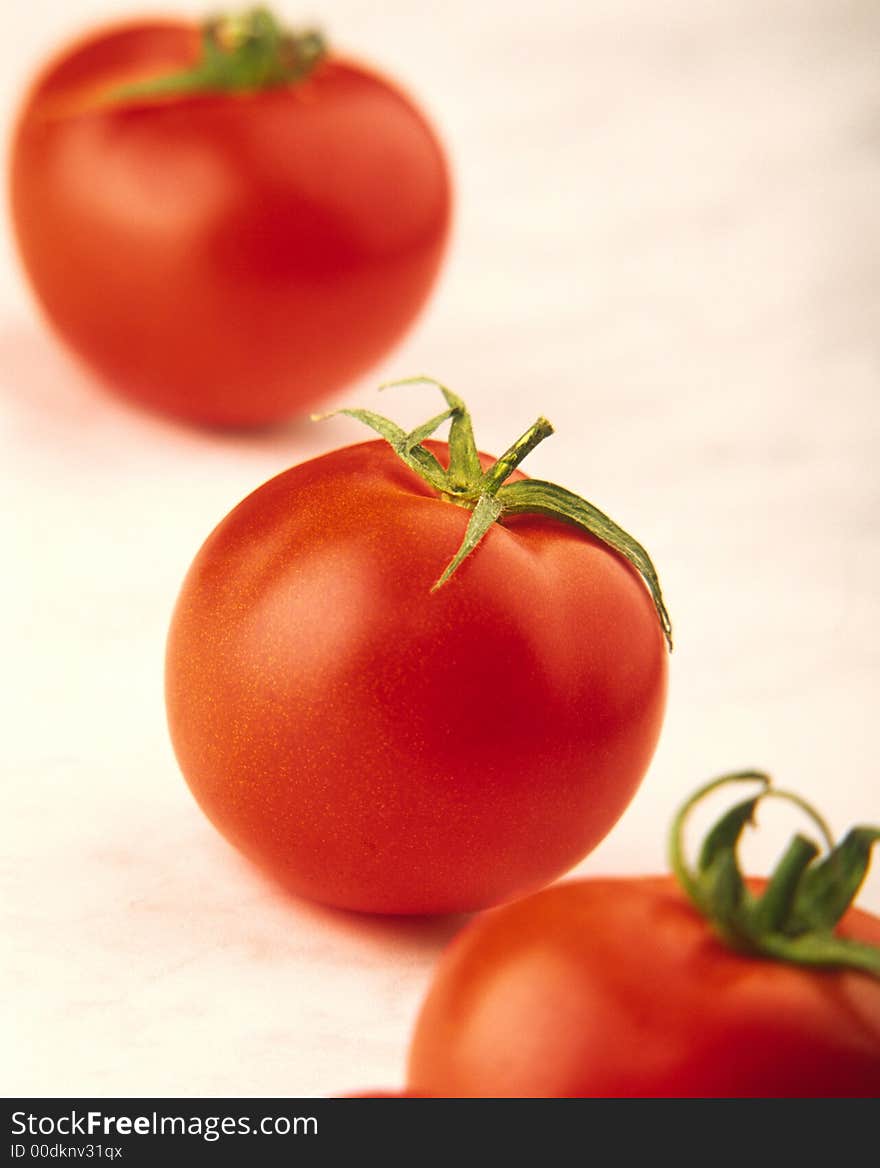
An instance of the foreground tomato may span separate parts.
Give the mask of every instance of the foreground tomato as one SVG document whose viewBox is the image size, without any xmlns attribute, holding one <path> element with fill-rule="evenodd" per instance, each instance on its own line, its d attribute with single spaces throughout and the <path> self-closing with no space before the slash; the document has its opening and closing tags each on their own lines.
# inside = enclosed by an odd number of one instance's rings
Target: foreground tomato
<svg viewBox="0 0 880 1168">
<path fill-rule="evenodd" d="M 747 892 L 732 856 L 738 834 L 757 801 L 751 800 L 725 818 L 703 848 L 699 879 L 685 873 L 684 880 L 726 939 L 714 932 L 672 878 L 586 879 L 564 883 L 481 917 L 464 931 L 444 957 L 417 1023 L 409 1058 L 409 1088 L 435 1096 L 690 1097 L 880 1096 L 880 930 L 879 919 L 850 908 L 838 932 L 831 930 L 863 878 L 875 829 L 856 829 L 825 864 L 811 864 L 817 850 L 797 836 L 760 899 Z"/>
<path fill-rule="evenodd" d="M 629 802 L 650 760 L 660 729 L 666 689 L 665 616 L 653 567 L 644 550 L 603 515 L 562 489 L 514 474 L 516 464 L 551 428 L 543 420 L 483 475 L 466 410 L 445 390 L 450 409 L 410 436 L 372 413 L 351 411 L 389 439 L 348 447 L 291 469 L 259 488 L 226 517 L 201 549 L 183 585 L 168 640 L 166 692 L 170 730 L 182 771 L 204 811 L 231 841 L 297 893 L 342 907 L 392 913 L 437 913 L 481 908 L 542 885 L 572 865 L 604 836 Z M 446 417 L 453 418 L 449 445 L 423 442 Z"/>
<path fill-rule="evenodd" d="M 210 23 L 202 35 L 189 24 L 149 20 L 100 31 L 62 53 L 44 72 L 24 105 L 12 145 L 11 188 L 15 234 L 27 274 L 50 321 L 69 345 L 118 392 L 156 409 L 190 421 L 245 427 L 279 420 L 334 391 L 379 359 L 400 338 L 427 296 L 440 264 L 450 216 L 449 176 L 442 149 L 421 113 L 394 85 L 368 69 L 326 53 L 317 35 L 285 36 L 268 14 L 260 10 L 243 18 Z"/>
</svg>

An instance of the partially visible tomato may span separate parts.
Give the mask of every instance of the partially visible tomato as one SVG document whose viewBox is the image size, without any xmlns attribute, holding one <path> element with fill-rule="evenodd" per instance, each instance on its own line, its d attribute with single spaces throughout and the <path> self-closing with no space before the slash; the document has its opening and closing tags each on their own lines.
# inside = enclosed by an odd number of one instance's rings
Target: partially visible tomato
<svg viewBox="0 0 880 1168">
<path fill-rule="evenodd" d="M 433 588 L 479 512 L 481 462 L 473 449 L 473 492 L 434 489 L 380 441 L 341 449 L 288 470 L 256 490 L 221 522 L 199 552 L 184 582 L 169 632 L 166 680 L 169 727 L 181 769 L 202 809 L 227 838 L 288 887 L 305 896 L 349 909 L 394 913 L 441 913 L 482 908 L 541 886 L 571 866 L 606 834 L 632 797 L 655 748 L 664 709 L 667 676 L 664 633 L 649 591 L 626 558 L 577 526 L 540 514 L 515 514 L 519 491 L 542 484 L 508 472 L 496 499 L 510 509 L 441 588 Z M 449 460 L 447 444 L 427 442 L 416 449 L 424 460 Z"/>
<path fill-rule="evenodd" d="M 671 878 L 585 879 L 566 882 L 475 919 L 453 943 L 440 963 L 417 1022 L 409 1054 L 408 1088 L 435 1096 L 689 1097 L 880 1096 L 880 949 L 873 955 L 874 977 L 861 969 L 822 969 L 735 951 L 718 936 Z M 880 947 L 880 919 L 850 908 L 837 935 Z"/>
<path fill-rule="evenodd" d="M 767 1096 L 880 1096 L 880 986 L 862 973 L 819 973 L 733 953 L 714 935 L 669 878 L 571 880 L 475 920 L 454 943 L 441 964 L 419 1018 L 410 1050 L 408 1080 L 411 1088 L 440 1096 L 590 1097 Z M 854 910 L 847 923 L 849 934 L 880 945 L 880 920 Z"/>
<path fill-rule="evenodd" d="M 25 270 L 49 321 L 75 352 L 122 395 L 181 419 L 225 426 L 255 426 L 282 419 L 331 394 L 381 358 L 411 323 L 432 287 L 444 250 L 450 218 L 450 182 L 444 151 L 421 111 L 397 86 L 371 69 L 329 53 L 298 81 L 230 92 L 212 90 L 120 97 L 119 89 L 194 68 L 199 58 L 199 30 L 188 23 L 149 19 L 99 31 L 64 50 L 45 70 L 24 103 L 12 143 L 11 190 L 14 228 Z"/>
</svg>

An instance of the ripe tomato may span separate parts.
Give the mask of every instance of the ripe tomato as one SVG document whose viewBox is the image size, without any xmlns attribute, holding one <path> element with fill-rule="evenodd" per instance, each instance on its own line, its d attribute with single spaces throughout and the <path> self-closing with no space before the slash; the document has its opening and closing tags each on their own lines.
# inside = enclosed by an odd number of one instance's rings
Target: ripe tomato
<svg viewBox="0 0 880 1168">
<path fill-rule="evenodd" d="M 440 965 L 418 1019 L 409 1053 L 408 1088 L 435 1096 L 684 1097 L 877 1096 L 880 1092 L 880 983 L 864 971 L 813 968 L 735 951 L 719 938 L 671 878 L 645 877 L 569 881 L 478 918 L 454 941 Z M 837 935 L 880 946 L 880 919 L 850 908 Z M 880 974 L 879 949 L 872 958 L 875 974 Z M 768 885 L 751 881 L 753 893 Z"/>
<path fill-rule="evenodd" d="M 570 867 L 605 835 L 630 800 L 654 752 L 667 690 L 664 638 L 648 589 L 624 557 L 573 525 L 541 515 L 513 515 L 492 527 L 451 580 L 431 591 L 469 523 L 469 510 L 440 495 L 381 442 L 367 442 L 308 461 L 272 479 L 239 504 L 210 535 L 188 573 L 172 620 L 167 651 L 166 693 L 170 732 L 181 768 L 202 809 L 227 838 L 295 892 L 349 909 L 406 914 L 478 909 L 533 889 Z M 446 443 L 427 443 L 419 452 L 448 460 Z M 515 475 L 507 492 L 536 481 Z"/>
<path fill-rule="evenodd" d="M 372 365 L 398 340 L 425 300 L 440 265 L 450 219 L 450 183 L 443 150 L 418 107 L 392 83 L 371 70 L 328 53 L 295 81 L 220 93 L 211 85 L 152 93 L 121 89 L 199 66 L 199 30 L 186 23 L 144 20 L 97 32 L 62 52 L 44 71 L 23 106 L 11 149 L 11 188 L 14 228 L 25 269 L 49 322 L 74 351 L 121 394 L 155 409 L 194 422 L 233 426 L 270 424 L 331 393 Z M 264 13 L 256 15 L 271 22 L 234 42 L 250 52 L 278 28 Z"/>
</svg>

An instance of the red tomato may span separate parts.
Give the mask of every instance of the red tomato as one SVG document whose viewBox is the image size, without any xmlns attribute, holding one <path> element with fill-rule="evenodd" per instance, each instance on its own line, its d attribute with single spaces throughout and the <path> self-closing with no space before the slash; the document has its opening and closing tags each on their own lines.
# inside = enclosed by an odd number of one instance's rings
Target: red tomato
<svg viewBox="0 0 880 1168">
<path fill-rule="evenodd" d="M 344 908 L 402 914 L 475 910 L 534 889 L 571 867 L 605 835 L 628 804 L 649 763 L 661 727 L 667 674 L 663 632 L 647 589 L 629 562 L 593 537 L 557 519 L 517 514 L 494 526 L 447 584 L 431 590 L 462 538 L 471 513 L 437 494 L 381 441 L 340 449 L 281 474 L 244 499 L 209 536 L 188 573 L 172 620 L 167 653 L 167 703 L 171 735 L 183 773 L 203 810 L 228 839 L 297 893 Z M 425 443 L 444 460 L 446 443 Z"/>
<path fill-rule="evenodd" d="M 191 67 L 198 57 L 199 31 L 189 24 L 150 20 L 100 31 L 67 49 L 46 69 L 24 104 L 12 146 L 11 186 L 14 227 L 24 266 L 47 318 L 70 347 L 120 393 L 149 407 L 193 422 L 249 427 L 279 420 L 332 393 L 381 358 L 414 319 L 436 277 L 451 216 L 449 176 L 441 145 L 413 102 L 388 80 L 356 64 L 328 55 L 301 81 L 253 92 L 184 94 L 110 100 L 114 87 Z"/>
<path fill-rule="evenodd" d="M 409 1088 L 439 1096 L 692 1097 L 880 1096 L 880 984 L 862 972 L 822 972 L 732 952 L 715 935 L 670 878 L 580 880 L 564 883 L 479 918 L 460 935 L 443 959 L 417 1023 L 409 1057 Z M 875 945 L 880 943 L 880 919 L 850 909 L 840 933 Z"/>
</svg>

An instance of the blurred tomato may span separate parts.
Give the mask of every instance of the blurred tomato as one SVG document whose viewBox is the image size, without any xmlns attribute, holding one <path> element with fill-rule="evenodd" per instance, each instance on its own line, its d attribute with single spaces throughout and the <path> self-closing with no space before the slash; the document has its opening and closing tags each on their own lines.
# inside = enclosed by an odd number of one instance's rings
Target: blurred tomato
<svg viewBox="0 0 880 1168">
<path fill-rule="evenodd" d="M 199 69 L 199 30 L 190 24 L 148 20 L 99 31 L 61 53 L 41 76 L 23 106 L 11 148 L 11 190 L 14 227 L 25 268 L 47 317 L 68 344 L 120 393 L 157 410 L 196 422 L 248 427 L 276 421 L 333 392 L 378 360 L 399 338 L 425 300 L 440 265 L 450 219 L 450 183 L 442 147 L 415 104 L 386 79 L 356 64 L 319 52 L 298 80 L 221 92 L 212 83 L 136 89 L 181 71 Z M 214 42 L 214 58 L 245 43 L 241 20 Z M 260 49 L 259 28 L 244 49 Z"/>
</svg>

